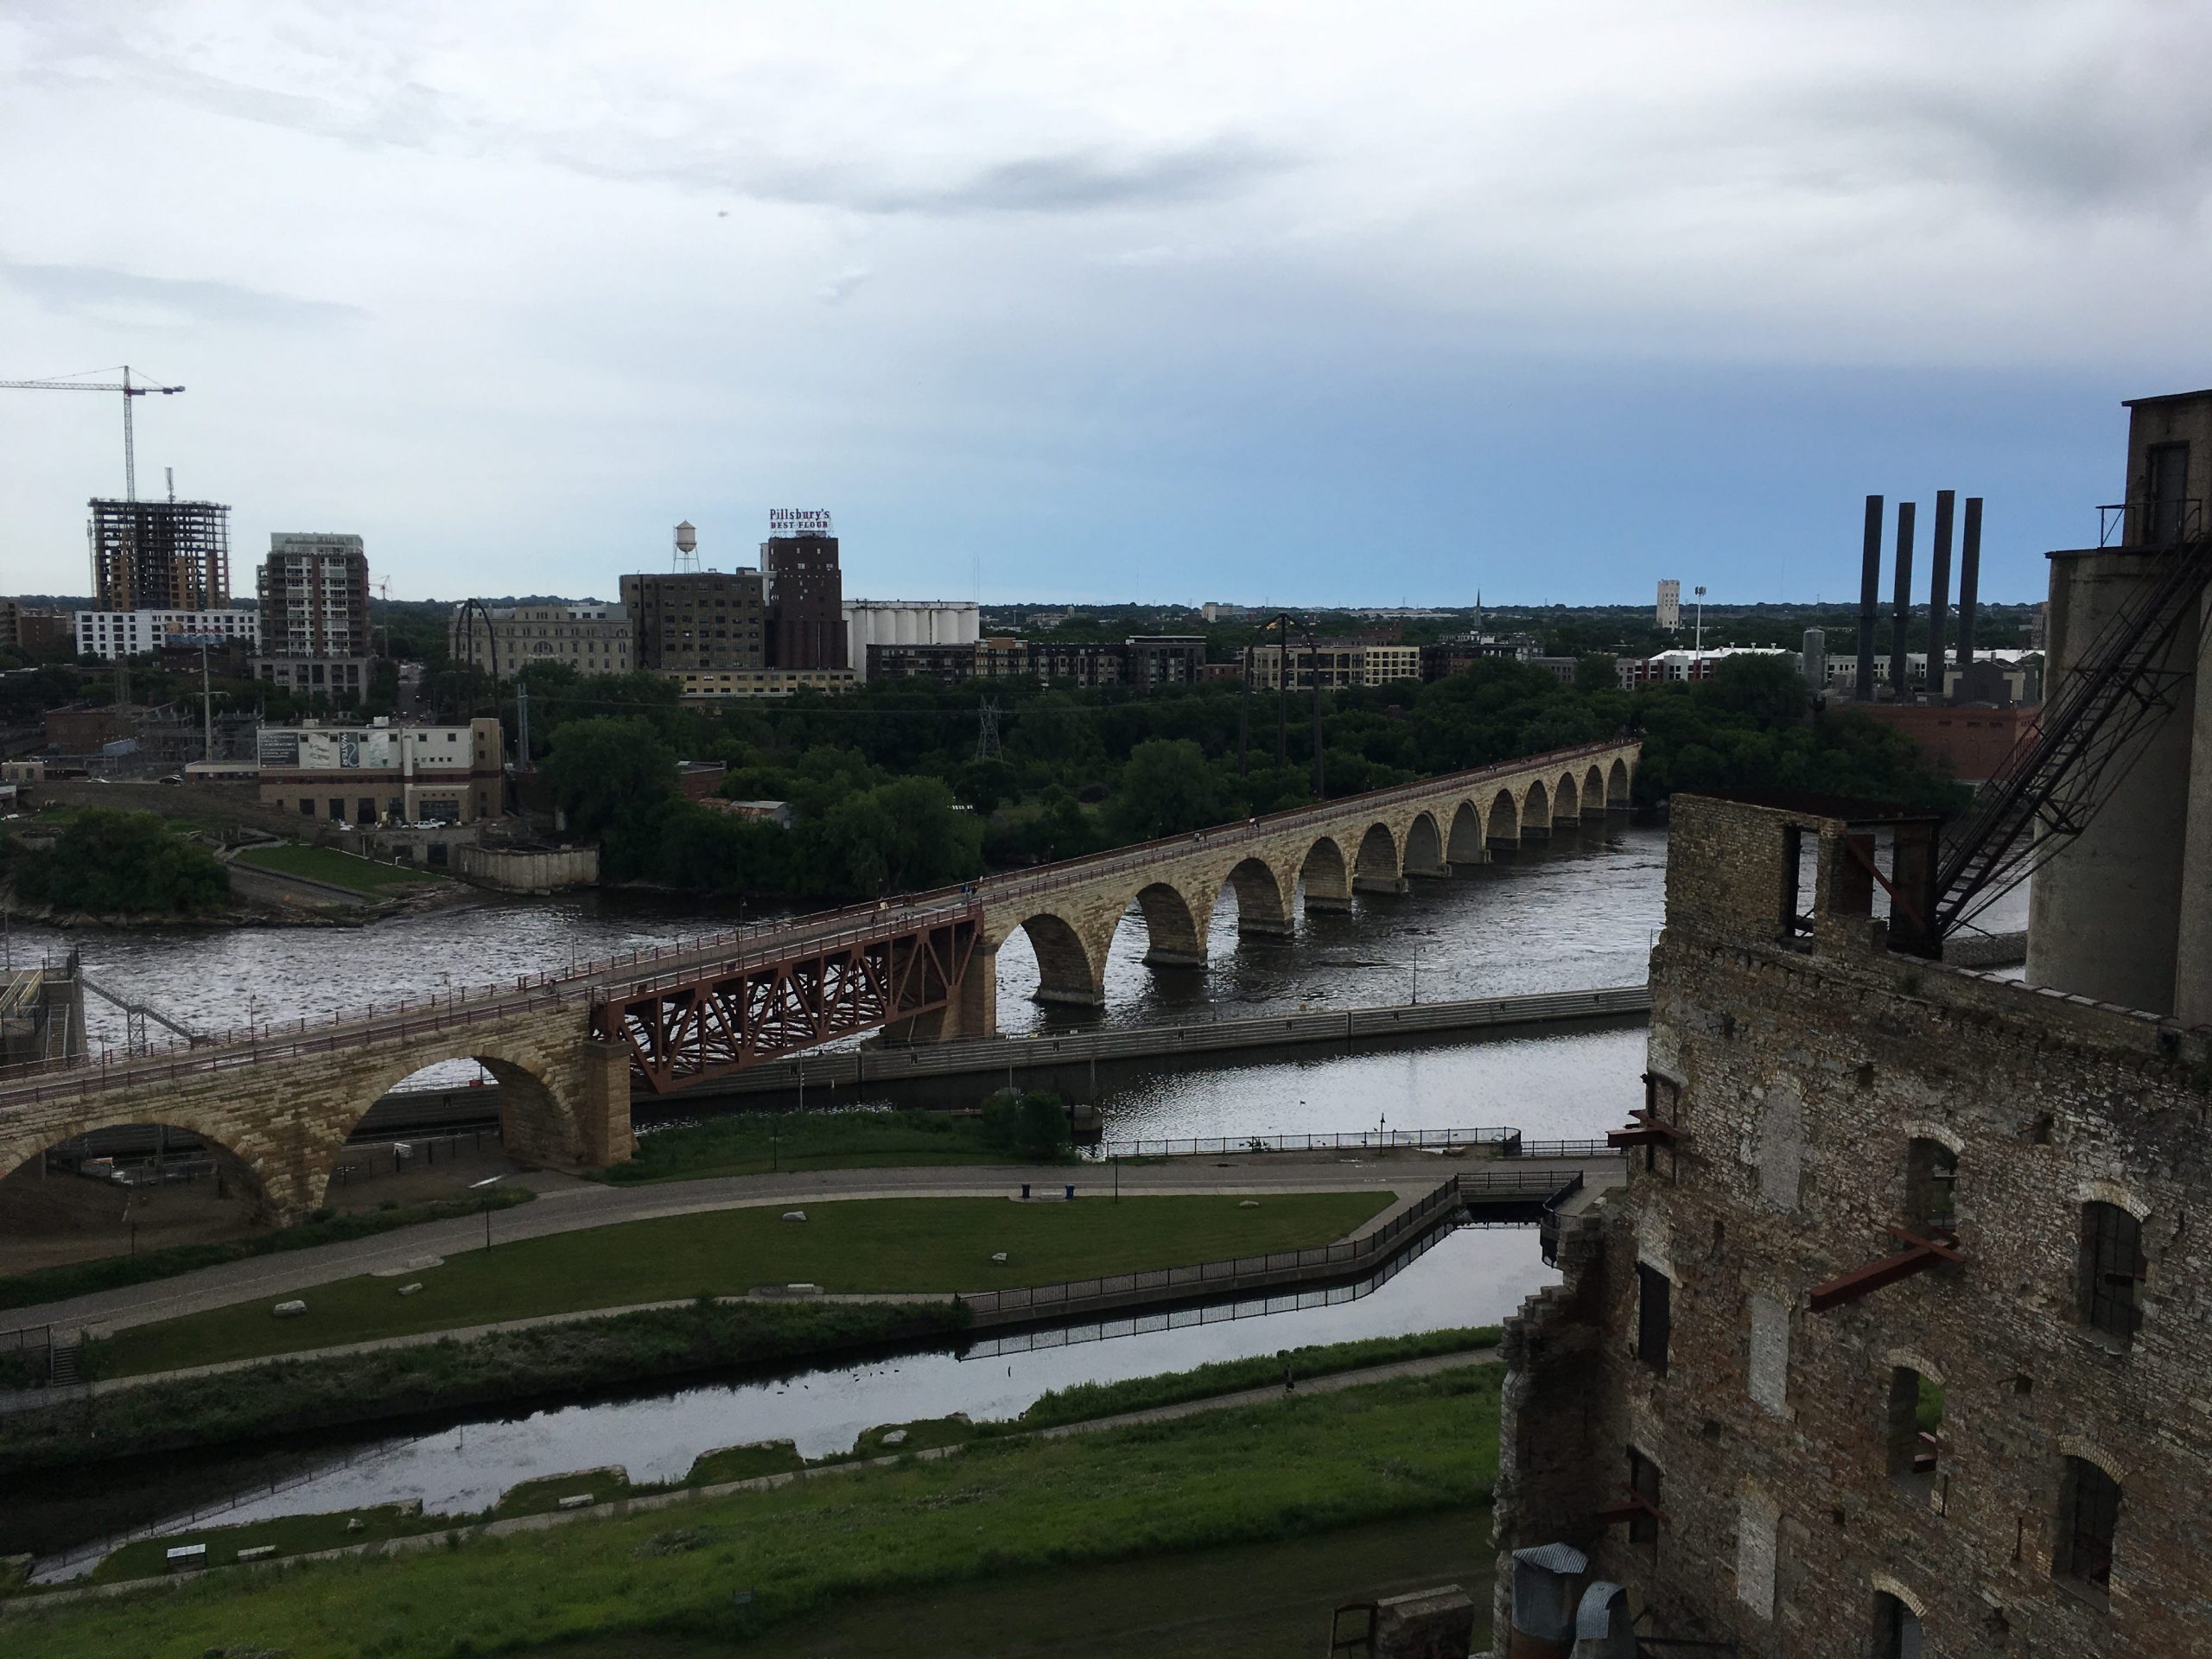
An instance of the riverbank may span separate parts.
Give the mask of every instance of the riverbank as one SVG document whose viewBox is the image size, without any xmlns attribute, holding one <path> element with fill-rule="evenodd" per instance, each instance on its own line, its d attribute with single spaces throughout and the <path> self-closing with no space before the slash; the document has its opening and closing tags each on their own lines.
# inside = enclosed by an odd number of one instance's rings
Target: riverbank
<svg viewBox="0 0 2212 1659">
<path fill-rule="evenodd" d="M 363 1423 L 423 1418 L 493 1402 L 517 1408 L 585 1392 L 747 1368 L 760 1369 L 946 1338 L 964 1328 L 963 1310 L 949 1302 L 773 1305 L 706 1302 L 491 1332 L 470 1342 L 435 1341 L 319 1359 L 276 1359 L 251 1368 L 91 1392 L 70 1402 L 0 1417 L 0 1476 L 86 1465 Z"/>
<path fill-rule="evenodd" d="M 87 1376 L 116 1377 L 685 1297 L 743 1295 L 757 1287 L 804 1283 L 834 1294 L 953 1294 L 1018 1288 L 1321 1246 L 1352 1233 L 1394 1202 L 1390 1192 L 1273 1193 L 1261 1200 L 1208 1194 L 1023 1204 L 1003 1198 L 874 1198 L 812 1204 L 793 1211 L 760 1205 L 666 1216 L 511 1243 L 304 1289 L 298 1316 L 277 1319 L 259 1299 L 130 1328 L 86 1344 L 80 1361 Z"/>
<path fill-rule="evenodd" d="M 369 1634 L 388 1656 L 525 1648 L 560 1641 L 620 1642 L 629 1635 L 731 1645 L 758 1638 L 861 1596 L 950 1586 L 1047 1565 L 1057 1568 L 1307 1537 L 1386 1518 L 1459 1510 L 1477 1523 L 1495 1478 L 1497 1379 L 1493 1367 L 1465 1367 L 1336 1391 L 1308 1390 L 1226 1409 L 1091 1433 L 975 1440 L 955 1454 L 901 1456 L 889 1463 L 809 1478 L 782 1476 L 741 1491 L 557 1526 L 526 1518 L 450 1547 L 290 1565 L 282 1575 L 218 1575 L 59 1606 L 18 1600 L 6 1618 L 11 1652 L 30 1658 L 129 1648 L 155 1607 L 169 1648 L 192 1654 L 244 1640 L 304 1654 L 356 1649 Z"/>
</svg>

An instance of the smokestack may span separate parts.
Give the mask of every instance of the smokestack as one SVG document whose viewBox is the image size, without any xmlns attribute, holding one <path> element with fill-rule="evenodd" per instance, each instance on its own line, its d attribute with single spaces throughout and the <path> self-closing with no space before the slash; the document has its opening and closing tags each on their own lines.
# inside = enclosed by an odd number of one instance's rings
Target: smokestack
<svg viewBox="0 0 2212 1659">
<path fill-rule="evenodd" d="M 1894 698 L 1902 702 L 1908 694 L 1908 633 L 1911 603 L 1910 587 L 1916 503 L 1902 501 L 1897 506 L 1896 558 L 1893 595 L 1894 609 L 1890 677 Z"/>
<path fill-rule="evenodd" d="M 1879 577 L 1885 498 L 1876 493 L 1866 497 L 1861 590 L 1857 638 L 1855 696 L 1859 702 L 1872 702 L 1874 690 L 1874 636 L 1879 599 Z"/>
<path fill-rule="evenodd" d="M 1942 702 L 1944 690 L 1945 664 L 1955 491 L 1938 490 L 1931 552 L 1930 619 L 1928 649 L 1928 688 L 1930 695 Z"/>
<path fill-rule="evenodd" d="M 1960 613 L 1956 660 L 1961 671 L 1972 666 L 1974 657 L 1983 502 L 1983 498 L 1971 497 L 1966 499 L 1962 538 L 1959 607 Z"/>
</svg>

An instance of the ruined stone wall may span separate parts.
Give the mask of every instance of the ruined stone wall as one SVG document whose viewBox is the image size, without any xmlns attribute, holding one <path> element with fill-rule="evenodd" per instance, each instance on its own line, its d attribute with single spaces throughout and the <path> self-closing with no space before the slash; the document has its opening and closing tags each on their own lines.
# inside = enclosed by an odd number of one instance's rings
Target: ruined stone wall
<svg viewBox="0 0 2212 1659">
<path fill-rule="evenodd" d="M 1929 1655 L 2181 1656 L 2212 1654 L 2212 1242 L 2207 1230 L 2209 1033 L 1883 951 L 1879 924 L 1824 913 L 1811 943 L 1779 944 L 1772 905 L 1775 840 L 1793 820 L 1821 839 L 1822 894 L 1830 893 L 1841 824 L 1678 798 L 1669 869 L 1668 929 L 1653 957 L 1650 1057 L 1662 1102 L 1678 1090 L 1681 1149 L 1611 1198 L 1592 1293 L 1591 1363 L 1544 1374 L 1559 1397 L 1525 1402 L 1509 1432 L 1518 1472 L 1504 1548 L 1557 1537 L 1592 1549 L 1593 1573 L 1627 1584 L 1652 1609 L 1644 1632 L 1734 1641 L 1745 1658 L 1872 1655 L 1878 1591 L 1918 1612 Z M 1906 1220 L 1909 1141 L 1939 1141 L 1959 1158 L 1951 1222 L 1963 1259 L 1816 1315 L 1807 1309 L 1810 1287 L 1902 1248 L 1888 1229 Z M 2082 1205 L 2096 1198 L 2139 1217 L 2145 1269 L 2140 1329 L 2123 1351 L 2082 1325 L 2078 1312 Z M 2107 1595 L 2075 1588 L 2052 1573 L 2066 1458 L 2103 1467 L 2123 1490 Z M 1891 1476 L 1890 1377 L 1903 1365 L 1944 1389 L 1942 1447 L 1934 1477 Z M 1661 1466 L 1664 1520 L 1650 1546 L 1589 1525 L 1592 1479 L 1621 1499 L 1630 1445 Z M 1637 1357 L 1638 1260 L 1673 1280 L 1666 1374 Z M 1564 1351 L 1568 1340 L 1541 1309 L 1531 1334 L 1508 1337 Z"/>
</svg>

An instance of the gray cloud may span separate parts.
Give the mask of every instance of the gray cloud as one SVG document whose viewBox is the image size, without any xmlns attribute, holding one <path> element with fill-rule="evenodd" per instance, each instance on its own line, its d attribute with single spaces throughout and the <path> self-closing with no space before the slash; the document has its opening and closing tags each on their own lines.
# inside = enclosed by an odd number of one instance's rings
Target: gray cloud
<svg viewBox="0 0 2212 1659">
<path fill-rule="evenodd" d="M 150 277 L 99 266 L 35 264 L 0 258 L 0 279 L 49 310 L 69 315 L 95 315 L 121 307 L 173 314 L 179 327 L 188 323 L 319 327 L 365 320 L 371 314 L 359 308 L 342 303 L 302 299 L 226 283 Z"/>
</svg>

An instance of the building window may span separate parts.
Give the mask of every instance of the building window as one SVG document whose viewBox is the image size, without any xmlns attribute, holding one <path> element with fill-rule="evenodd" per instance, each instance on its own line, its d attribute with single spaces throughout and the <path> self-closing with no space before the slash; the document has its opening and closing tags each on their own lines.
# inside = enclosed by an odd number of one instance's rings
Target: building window
<svg viewBox="0 0 2212 1659">
<path fill-rule="evenodd" d="M 1916 1136 L 1909 1141 L 1907 1178 L 1907 1227 L 1914 1231 L 1949 1235 L 1954 1230 L 1957 1154 L 1939 1140 Z"/>
<path fill-rule="evenodd" d="M 2121 1493 L 2120 1484 L 2096 1463 L 2068 1456 L 2063 1481 L 2054 1571 L 2058 1576 L 2102 1592 L 2108 1585 Z"/>
<path fill-rule="evenodd" d="M 2080 1318 L 2085 1325 L 2122 1348 L 2131 1344 L 2139 1321 L 2138 1287 L 2144 1275 L 2139 1221 L 2125 1208 L 2107 1202 L 2089 1202 L 2082 1209 L 2079 1280 Z"/>
<path fill-rule="evenodd" d="M 1656 1546 L 1658 1535 L 1662 1487 L 1662 1474 L 1656 1464 L 1632 1446 L 1628 1449 L 1629 1486 L 1632 1494 L 1643 1502 L 1629 1522 L 1629 1537 L 1631 1543 Z"/>
<path fill-rule="evenodd" d="M 1878 1592 L 1875 1599 L 1875 1659 L 1922 1659 L 1923 1650 L 1919 1619 L 1911 1608 L 1897 1597 L 1887 1592 Z"/>
<path fill-rule="evenodd" d="M 1778 1415 L 1786 1410 L 1790 1328 L 1789 1306 L 1779 1298 L 1763 1292 L 1753 1292 L 1749 1300 L 1750 1332 L 1747 1371 L 1748 1390 L 1753 1401 Z"/>
<path fill-rule="evenodd" d="M 1945 1395 L 1940 1382 L 1911 1367 L 1896 1367 L 1891 1373 L 1886 1417 L 1887 1472 L 1894 1482 L 1915 1494 L 1933 1500 L 1938 1491 Z"/>
<path fill-rule="evenodd" d="M 1641 1262 L 1637 1268 L 1639 1297 L 1637 1328 L 1637 1357 L 1657 1375 L 1666 1375 L 1671 1329 L 1671 1281 L 1664 1273 Z"/>
</svg>

